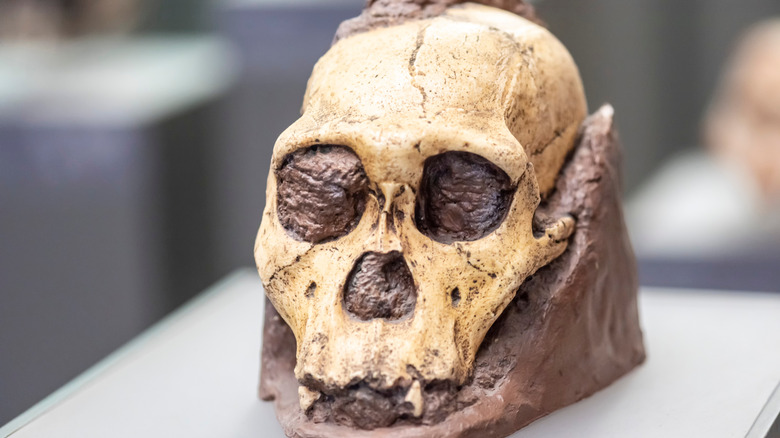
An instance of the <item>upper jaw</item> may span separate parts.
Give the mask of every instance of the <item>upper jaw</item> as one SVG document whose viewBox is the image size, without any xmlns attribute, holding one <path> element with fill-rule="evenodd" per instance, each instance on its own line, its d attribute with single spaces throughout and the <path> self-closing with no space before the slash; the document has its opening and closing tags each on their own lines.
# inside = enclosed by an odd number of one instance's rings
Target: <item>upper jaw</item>
<svg viewBox="0 0 780 438">
<path fill-rule="evenodd" d="M 455 400 L 459 386 L 451 382 L 444 381 L 425 383 L 419 380 L 403 381 L 388 389 L 382 390 L 378 389 L 368 380 L 363 379 L 345 388 L 335 389 L 325 389 L 316 381 L 307 381 L 310 386 L 323 388 L 317 390 L 305 385 L 299 386 L 299 398 L 302 410 L 315 422 L 331 421 L 341 425 L 368 430 L 381 427 L 388 427 L 400 421 L 416 424 L 427 424 L 438 421 L 456 409 Z M 441 406 L 451 405 L 452 409 L 442 411 Z"/>
</svg>

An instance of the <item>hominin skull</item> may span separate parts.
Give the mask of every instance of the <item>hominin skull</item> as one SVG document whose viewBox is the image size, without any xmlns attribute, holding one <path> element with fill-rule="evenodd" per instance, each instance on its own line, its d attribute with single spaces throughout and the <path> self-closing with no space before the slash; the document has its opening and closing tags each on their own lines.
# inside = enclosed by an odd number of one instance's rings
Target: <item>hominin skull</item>
<svg viewBox="0 0 780 438">
<path fill-rule="evenodd" d="M 306 91 L 301 117 L 280 136 L 274 148 L 267 189 L 267 201 L 255 248 L 256 261 L 268 298 L 295 335 L 297 346 L 295 375 L 300 385 L 300 404 L 304 411 L 323 398 L 346 394 L 371 399 L 374 408 L 337 420 L 367 428 L 390 426 L 372 412 L 407 405 L 409 418 L 421 417 L 426 407 L 424 388 L 434 385 L 461 385 L 471 378 L 476 354 L 486 334 L 527 278 L 563 253 L 576 222 L 568 214 L 548 220 L 545 226 L 535 230 L 533 219 L 541 200 L 551 192 L 586 115 L 586 101 L 577 69 L 565 47 L 547 30 L 510 12 L 470 3 L 450 8 L 440 16 L 375 29 L 340 39 L 316 65 Z"/>
</svg>

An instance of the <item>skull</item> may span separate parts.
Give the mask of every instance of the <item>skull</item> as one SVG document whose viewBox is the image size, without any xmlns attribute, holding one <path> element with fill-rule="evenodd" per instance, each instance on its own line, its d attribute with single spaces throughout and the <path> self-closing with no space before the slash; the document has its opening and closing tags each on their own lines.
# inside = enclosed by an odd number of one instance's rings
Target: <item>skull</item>
<svg viewBox="0 0 780 438">
<path fill-rule="evenodd" d="M 444 15 L 365 32 L 339 40 L 315 66 L 304 100 L 302 116 L 280 136 L 275 146 L 267 189 L 267 201 L 255 248 L 256 262 L 270 301 L 293 331 L 297 342 L 296 377 L 301 385 L 299 393 L 304 411 L 318 398 L 356 385 L 380 392 L 400 388 L 415 417 L 422 411 L 420 390 L 429 382 L 463 383 L 469 379 L 477 350 L 486 334 L 527 277 L 562 254 L 575 224 L 571 217 L 553 218 L 544 229 L 534 229 L 533 218 L 541 200 L 552 188 L 586 114 L 586 101 L 577 69 L 566 49 L 548 31 L 514 14 L 485 6 L 467 4 L 449 9 Z"/>
</svg>

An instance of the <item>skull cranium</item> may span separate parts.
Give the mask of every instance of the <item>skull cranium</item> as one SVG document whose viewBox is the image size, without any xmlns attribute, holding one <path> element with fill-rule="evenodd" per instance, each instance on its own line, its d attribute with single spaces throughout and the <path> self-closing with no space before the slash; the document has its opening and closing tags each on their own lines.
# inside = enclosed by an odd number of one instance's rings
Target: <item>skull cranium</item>
<svg viewBox="0 0 780 438">
<path fill-rule="evenodd" d="M 574 224 L 572 217 L 560 218 L 544 230 L 533 230 L 533 218 L 541 198 L 550 191 L 587 111 L 579 74 L 567 50 L 546 30 L 513 14 L 485 6 L 468 4 L 451 8 L 444 15 L 362 33 L 340 40 L 316 65 L 305 96 L 302 117 L 280 136 L 274 149 L 263 221 L 257 237 L 255 256 L 269 298 L 297 337 L 296 377 L 301 384 L 301 407 L 308 408 L 323 393 L 330 394 L 358 384 L 379 392 L 401 387 L 412 416 L 421 416 L 421 387 L 430 382 L 466 382 L 483 338 L 527 277 L 563 253 Z"/>
</svg>

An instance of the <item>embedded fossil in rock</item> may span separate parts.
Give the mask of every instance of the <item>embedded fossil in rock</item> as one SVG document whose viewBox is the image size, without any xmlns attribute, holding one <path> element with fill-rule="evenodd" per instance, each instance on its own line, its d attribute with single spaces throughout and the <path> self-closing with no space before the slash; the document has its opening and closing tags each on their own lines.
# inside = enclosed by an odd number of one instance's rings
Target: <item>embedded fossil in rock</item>
<svg viewBox="0 0 780 438">
<path fill-rule="evenodd" d="M 300 407 L 316 421 L 325 421 L 365 429 L 388 427 L 401 420 L 427 424 L 441 422 L 454 410 L 474 402 L 458 398 L 458 389 L 473 377 L 475 357 L 486 335 L 528 277 L 564 253 L 576 222 L 566 211 L 547 219 L 542 229 L 534 229 L 534 217 L 541 200 L 551 193 L 586 114 L 586 101 L 577 69 L 566 49 L 547 30 L 517 15 L 491 7 L 468 3 L 443 9 L 441 14 L 351 34 L 340 39 L 316 65 L 307 88 L 301 117 L 280 136 L 274 148 L 263 220 L 257 238 L 255 258 L 270 301 L 292 331 L 297 342 L 295 372 L 299 385 Z"/>
</svg>

